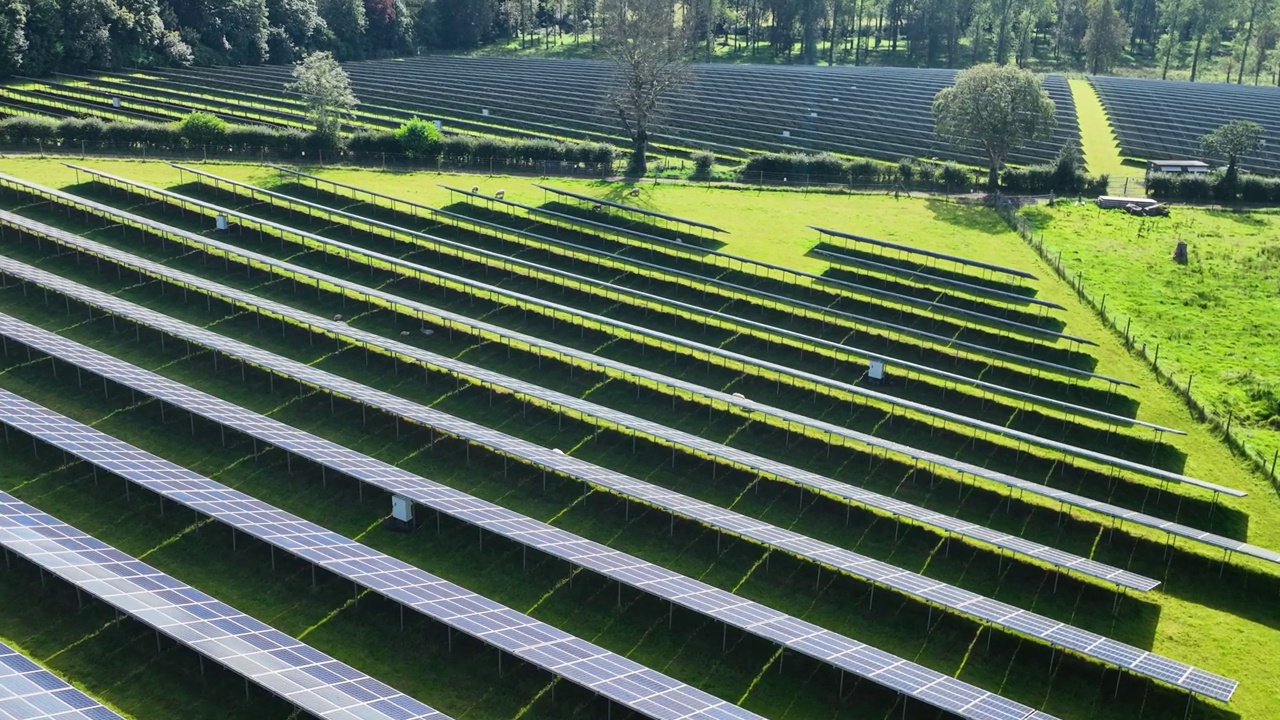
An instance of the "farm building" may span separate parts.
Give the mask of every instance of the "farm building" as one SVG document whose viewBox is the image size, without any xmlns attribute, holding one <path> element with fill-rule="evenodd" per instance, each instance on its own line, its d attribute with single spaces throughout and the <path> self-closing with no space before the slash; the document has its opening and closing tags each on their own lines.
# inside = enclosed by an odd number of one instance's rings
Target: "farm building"
<svg viewBox="0 0 1280 720">
<path fill-rule="evenodd" d="M 1193 160 L 1154 160 L 1148 161 L 1147 174 L 1158 173 L 1185 174 L 1207 174 L 1211 168 L 1207 163 Z"/>
</svg>

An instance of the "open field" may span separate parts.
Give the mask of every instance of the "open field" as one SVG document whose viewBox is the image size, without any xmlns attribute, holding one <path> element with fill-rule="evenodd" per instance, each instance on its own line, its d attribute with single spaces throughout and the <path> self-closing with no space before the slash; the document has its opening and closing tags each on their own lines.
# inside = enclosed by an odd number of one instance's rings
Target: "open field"
<svg viewBox="0 0 1280 720">
<path fill-rule="evenodd" d="M 1280 331 L 1280 303 L 1275 296 L 1280 283 L 1275 261 L 1280 252 L 1280 214 L 1268 210 L 1239 211 L 1178 207 L 1171 217 L 1146 222 L 1119 212 L 1102 211 L 1091 206 L 1060 205 L 1052 209 L 1039 207 L 1025 211 L 1053 255 L 1061 250 L 1064 267 L 1073 275 L 1082 272 L 1089 295 L 1107 298 L 1108 312 L 1121 316 L 1153 356 L 1158 345 L 1160 363 L 1184 384 L 1190 377 L 1193 394 L 1225 418 L 1230 411 L 1237 429 L 1244 431 L 1248 442 L 1269 457 L 1280 445 L 1280 356 L 1276 352 Z M 1170 261 L 1175 243 L 1181 239 L 1189 243 L 1190 263 L 1184 267 Z"/>
<path fill-rule="evenodd" d="M 298 324 L 256 324 L 251 312 L 133 277 L 8 234 L 0 238 L 2 254 L 310 365 L 687 495 L 1237 679 L 1242 683 L 1230 705 L 1196 701 L 1192 717 L 1266 719 L 1280 711 L 1280 667 L 1256 660 L 1280 647 L 1277 568 L 1239 555 L 1221 566 L 1221 554 L 1132 525 L 1110 533 L 1107 521 L 1083 511 L 1055 520 L 1057 506 L 1031 496 L 1005 498 L 999 487 L 870 466 L 855 447 L 804 434 L 692 398 L 675 401 L 630 379 L 560 362 L 544 368 L 529 351 L 461 334 L 414 340 L 434 352 L 886 494 L 1153 577 L 1165 583 L 1153 593 L 1128 595 L 1112 615 L 1113 590 L 1069 575 L 1058 580 L 1026 560 L 894 522 L 840 502 L 682 452 L 542 405 L 473 387 L 440 370 L 358 352 Z M 1114 410 L 1189 432 L 1150 443 L 1148 430 L 1090 431 L 1092 420 L 1043 421 L 1039 434 L 1066 433 L 1094 450 L 1141 446 L 1163 467 L 1250 493 L 1208 505 L 1205 492 L 1128 476 L 1113 485 L 1095 464 L 1071 465 L 1074 480 L 1054 477 L 1049 452 L 976 437 L 968 448 L 953 426 L 925 424 L 917 411 L 880 421 L 877 406 L 825 391 L 809 395 L 784 377 L 703 365 L 671 351 L 478 302 L 464 291 L 405 281 L 391 262 L 375 268 L 336 261 L 325 249 L 254 232 L 233 218 L 233 233 L 212 233 L 210 217 L 93 183 L 54 161 L 0 158 L 0 172 L 67 190 L 241 247 L 463 314 L 726 391 L 745 387 L 749 396 L 815 418 L 902 439 L 967 461 L 1016 473 L 1268 547 L 1280 547 L 1280 508 L 1271 489 L 1189 413 L 1015 234 L 986 209 L 934 200 L 645 185 L 638 204 L 724 227 L 723 252 L 821 274 L 831 265 L 808 252 L 819 242 L 809 222 L 1034 272 L 1036 297 L 1065 307 L 1050 314 L 1060 328 L 1099 343 L 1080 352 L 1098 371 L 1140 387 L 1080 393 L 1089 402 L 1114 395 Z M 427 451 L 425 428 L 404 432 L 390 414 L 372 413 L 366 428 L 352 405 L 331 416 L 328 398 L 236 367 L 112 324 L 96 313 L 11 286 L 0 291 L 0 310 L 432 479 L 855 638 L 1067 720 L 1181 717 L 1186 695 L 1111 671 L 1033 642 L 882 592 L 869 608 L 866 584 L 837 573 L 819 573 L 815 589 L 813 564 L 761 548 L 685 520 L 668 526 L 668 515 L 559 477 L 544 490 L 536 470 L 452 443 Z M 644 596 L 585 573 L 569 583 L 563 564 L 531 553 L 526 571 L 516 544 L 477 536 L 457 522 L 402 535 L 381 528 L 387 503 L 269 452 L 256 460 L 243 439 L 221 446 L 217 431 L 200 426 L 189 441 L 185 416 L 161 417 L 154 402 L 132 403 L 127 392 L 79 392 L 67 375 L 12 352 L 0 370 L 1 386 L 772 719 L 899 717 L 905 712 L 892 693 L 865 682 L 839 684 L 830 670 L 756 638 L 722 634 L 716 623 L 679 611 L 669 629 L 666 605 Z M 493 653 L 474 642 L 447 644 L 439 626 L 417 621 L 401 632 L 393 604 L 369 598 L 352 603 L 349 586 L 328 579 L 311 589 L 301 562 L 285 561 L 274 571 L 262 546 L 230 548 L 225 529 L 170 508 L 162 517 L 153 496 L 124 498 L 118 480 L 95 484 L 83 466 L 66 467 L 17 443 L 0 461 L 0 486 L 458 718 L 599 718 L 606 708 L 591 695 L 517 662 L 496 668 Z M 74 594 L 20 568 L 0 588 L 0 636 L 138 720 L 184 717 L 287 717 L 290 708 L 245 698 L 236 679 L 214 673 L 203 681 L 189 653 L 170 647 L 158 656 L 148 634 L 93 604 L 77 613 Z M 160 162 L 85 161 L 93 169 L 205 199 L 380 252 L 625 318 L 644 319 L 550 283 L 524 280 L 415 246 L 409 229 L 378 233 L 198 185 Z M 160 244 L 100 221 L 5 193 L 0 206 L 186 272 L 324 317 L 354 311 L 340 287 L 292 283 L 212 257 L 192 245 Z M 432 206 L 467 210 L 436 183 L 493 192 L 536 206 L 550 200 L 526 178 L 331 170 L 322 176 Z M 1210 269 L 1226 317 L 1226 270 L 1263 251 L 1274 220 L 1264 214 L 1232 233 L 1233 219 L 1205 214 L 1195 231 L 1241 237 L 1239 254 Z M 1023 410 L 913 379 L 910 397 L 1011 427 L 1027 422 Z M 1110 221 L 1072 207 L 1041 211 L 1049 243 L 1080 241 Z M 351 326 L 390 338 L 420 322 L 406 304 L 393 303 L 348 317 Z M 569 271 L 631 273 L 625 260 L 562 255 L 545 243 L 520 252 Z M 255 165 L 205 164 L 201 170 L 303 196 L 275 172 Z M 329 205 L 407 225 L 413 218 L 384 206 L 327 198 Z M 558 178 L 550 184 L 601 197 L 622 197 L 626 186 Z M 786 362 L 814 363 L 812 341 L 798 339 Z M 665 297 L 711 303 L 689 285 Z M 37 594 L 48 601 L 10 613 L 18 599 Z M 763 310 L 739 300 L 731 310 L 746 319 Z M 893 347 L 923 351 L 924 342 L 900 336 Z M 1100 247 L 1078 246 L 1062 255 L 1101 256 Z M 938 717 L 936 712 L 912 703 L 906 717 Z M 1174 336 L 1162 352 L 1193 356 Z M 752 348 L 735 337 L 709 334 L 727 347 Z M 961 369 L 979 361 L 947 348 Z M 1026 342 L 1035 352 L 1063 353 L 1050 344 Z M 1048 376 L 1031 389 L 1071 384 Z M 1159 269 L 1152 239 L 1147 276 Z M 1235 325 L 1237 335 L 1274 332 Z M 512 247 L 494 235 L 482 247 Z M 644 315 L 671 311 L 653 301 Z"/>
</svg>

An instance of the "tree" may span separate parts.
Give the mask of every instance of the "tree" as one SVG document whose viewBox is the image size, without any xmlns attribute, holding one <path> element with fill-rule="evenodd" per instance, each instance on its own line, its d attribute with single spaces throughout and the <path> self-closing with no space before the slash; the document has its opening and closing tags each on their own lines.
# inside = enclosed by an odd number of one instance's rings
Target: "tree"
<svg viewBox="0 0 1280 720">
<path fill-rule="evenodd" d="M 403 124 L 395 131 L 394 135 L 400 146 L 409 157 L 419 160 L 433 160 L 439 156 L 443 147 L 442 136 L 433 123 L 415 116 L 409 121 Z"/>
<path fill-rule="evenodd" d="M 1098 74 L 1110 71 L 1118 60 L 1129 37 L 1130 29 L 1116 10 L 1111 0 L 1089 0 L 1087 8 L 1087 29 L 1084 39 L 1084 46 L 1090 72 Z"/>
<path fill-rule="evenodd" d="M 673 0 L 602 0 L 600 8 L 604 50 L 613 60 L 616 66 L 607 100 L 617 114 L 622 128 L 632 141 L 632 153 L 629 164 L 629 172 L 641 175 L 647 171 L 647 155 L 650 135 L 661 100 L 686 80 L 688 72 L 686 55 L 687 37 L 676 28 Z"/>
<path fill-rule="evenodd" d="M 989 186 L 994 193 L 998 188 L 998 171 L 1008 154 L 1032 140 L 1048 138 L 1055 125 L 1055 106 L 1041 85 L 1040 80 L 1029 71 L 1009 66 L 984 64 L 959 72 L 954 85 L 941 90 L 934 99 L 933 108 L 936 134 L 960 147 L 977 147 L 987 156 L 989 163 Z"/>
<path fill-rule="evenodd" d="M 23 65 L 28 44 L 26 35 L 27 7 L 21 0 L 1 0 L 0 5 L 0 76 L 6 77 L 17 73 Z"/>
<path fill-rule="evenodd" d="M 227 124 L 224 120 L 211 114 L 202 112 L 191 112 L 178 123 L 178 135 L 192 147 L 203 147 L 220 143 L 226 137 Z"/>
<path fill-rule="evenodd" d="M 1262 135 L 1263 127 L 1256 122 L 1237 119 L 1229 122 L 1200 138 L 1201 149 L 1206 155 L 1225 158 L 1228 163 L 1224 182 L 1229 190 L 1235 187 L 1238 175 L 1238 161 L 1240 157 L 1256 152 L 1263 146 Z"/>
<path fill-rule="evenodd" d="M 329 52 L 314 53 L 295 65 L 293 72 L 294 82 L 287 84 L 284 89 L 302 94 L 317 135 L 328 140 L 336 140 L 340 134 L 342 118 L 353 110 L 358 102 L 351 90 L 348 75 Z"/>
</svg>

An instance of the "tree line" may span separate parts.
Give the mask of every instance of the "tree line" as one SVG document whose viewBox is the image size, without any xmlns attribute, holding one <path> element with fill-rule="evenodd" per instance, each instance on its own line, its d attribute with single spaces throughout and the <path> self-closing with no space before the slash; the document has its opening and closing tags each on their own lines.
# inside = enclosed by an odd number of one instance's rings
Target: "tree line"
<svg viewBox="0 0 1280 720">
<path fill-rule="evenodd" d="M 961 68 L 986 62 L 1011 63 L 1036 69 L 1067 68 L 1106 73 L 1120 64 L 1142 66 L 1155 76 L 1280 83 L 1280 63 L 1274 62 L 1280 33 L 1280 0 L 665 0 L 671 9 L 661 16 L 689 38 L 693 55 L 730 54 L 796 63 L 896 64 Z M 428 51 L 457 51 L 503 42 L 517 49 L 568 42 L 596 44 L 609 11 L 605 0 L 0 0 L 0 75 L 41 75 L 56 71 L 76 72 L 96 68 L 233 64 L 290 63 L 313 51 L 330 51 L 341 61 Z"/>
</svg>

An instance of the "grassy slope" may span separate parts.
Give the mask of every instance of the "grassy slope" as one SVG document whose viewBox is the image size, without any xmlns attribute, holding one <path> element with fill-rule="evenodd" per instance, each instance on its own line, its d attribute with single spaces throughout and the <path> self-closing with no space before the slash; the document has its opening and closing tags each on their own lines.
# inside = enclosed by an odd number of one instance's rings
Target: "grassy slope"
<svg viewBox="0 0 1280 720">
<path fill-rule="evenodd" d="M 1111 187 L 1114 192 L 1124 192 L 1124 180 L 1128 178 L 1142 178 L 1142 171 L 1135 167 L 1123 164 L 1121 152 L 1101 101 L 1091 84 L 1085 78 L 1073 77 L 1068 80 L 1075 103 L 1081 138 L 1081 145 L 1088 172 L 1092 174 L 1108 174 L 1111 179 Z"/>
<path fill-rule="evenodd" d="M 1280 398 L 1280 304 L 1275 295 L 1280 278 L 1275 262 L 1280 253 L 1280 213 L 1272 211 L 1250 213 L 1176 207 L 1171 217 L 1147 223 L 1149 231 L 1139 236 L 1143 221 L 1118 212 L 1105 212 L 1091 206 L 1039 208 L 1030 213 L 1052 252 L 1061 251 L 1063 264 L 1071 273 L 1082 272 L 1090 295 L 1106 295 L 1108 311 L 1133 320 L 1133 333 L 1152 350 L 1159 344 L 1161 365 L 1183 381 L 1193 373 L 1193 394 L 1224 416 L 1229 410 L 1245 423 L 1248 441 L 1269 456 L 1280 444 Z M 1189 242 L 1191 262 L 1184 267 L 1169 260 L 1178 238 Z"/>
<path fill-rule="evenodd" d="M 1048 268 L 989 213 L 934 201 L 873 196 L 853 198 L 831 195 L 715 190 L 676 186 L 662 186 L 646 192 L 641 202 L 664 211 L 712 222 L 730 230 L 728 251 L 816 271 L 826 264 L 802 255 L 816 240 L 803 226 L 811 221 L 874 236 L 906 241 L 1028 269 L 1041 277 L 1039 296 L 1065 304 L 1069 330 L 1099 340 L 1100 368 L 1113 375 L 1138 381 L 1144 388 L 1132 392 L 1142 403 L 1141 418 L 1191 430 L 1190 436 L 1175 441 L 1189 456 L 1188 473 L 1250 491 L 1250 496 L 1229 505 L 1250 515 L 1249 540 L 1271 547 L 1280 547 L 1280 512 L 1267 484 L 1243 468 L 1224 446 L 1196 425 L 1175 395 L 1157 386 L 1149 371 L 1125 352 L 1065 285 L 1056 281 Z M 1249 719 L 1273 717 L 1280 705 L 1274 690 L 1280 686 L 1280 667 L 1255 661 L 1258 654 L 1236 651 L 1243 637 L 1260 648 L 1280 648 L 1280 633 L 1274 610 L 1248 618 L 1238 617 L 1200 600 L 1217 575 L 1208 569 L 1202 578 L 1180 573 L 1165 579 L 1168 592 L 1154 595 L 1161 609 L 1152 649 L 1237 678 L 1243 683 L 1230 709 Z M 486 192 L 504 187 L 513 199 L 539 203 L 543 195 L 525 179 L 433 174 L 405 175 L 346 170 L 327 173 L 337 179 L 430 204 L 445 204 L 449 198 L 434 183 L 442 181 L 466 188 L 478 183 Z M 0 170 L 54 185 L 70 184 L 75 175 L 55 163 L 19 159 L 0 161 Z M 159 164 L 93 162 L 89 164 L 141 180 L 165 185 L 176 182 L 178 173 Z M 1075 225 L 1067 224 L 1072 208 L 1055 215 L 1050 238 L 1084 237 L 1097 244 L 1095 224 L 1104 221 L 1080 212 Z M 601 195 L 621 190 L 586 181 L 555 180 L 555 184 Z M 266 179 L 266 173 L 253 166 L 221 166 L 222 174 L 248 179 Z M 1077 252 L 1097 263 L 1106 259 L 1087 246 Z M 1259 333 L 1236 327 L 1237 337 L 1253 337 Z M 1156 256 L 1167 252 L 1165 240 Z M 1115 278 L 1122 286 L 1129 274 Z M 1150 322 L 1164 322 L 1158 314 Z"/>
</svg>

